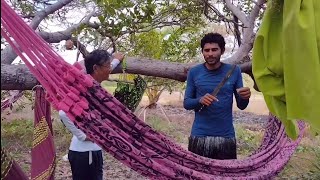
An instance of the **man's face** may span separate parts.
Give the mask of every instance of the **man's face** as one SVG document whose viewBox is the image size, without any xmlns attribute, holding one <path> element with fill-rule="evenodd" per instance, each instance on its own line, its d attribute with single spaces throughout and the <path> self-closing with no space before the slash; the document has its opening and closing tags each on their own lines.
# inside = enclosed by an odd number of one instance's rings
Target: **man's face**
<svg viewBox="0 0 320 180">
<path fill-rule="evenodd" d="M 207 64 L 212 65 L 214 65 L 220 62 L 220 58 L 223 53 L 221 49 L 217 43 L 206 43 L 203 48 L 203 49 L 202 53 L 205 60 Z"/>
</svg>

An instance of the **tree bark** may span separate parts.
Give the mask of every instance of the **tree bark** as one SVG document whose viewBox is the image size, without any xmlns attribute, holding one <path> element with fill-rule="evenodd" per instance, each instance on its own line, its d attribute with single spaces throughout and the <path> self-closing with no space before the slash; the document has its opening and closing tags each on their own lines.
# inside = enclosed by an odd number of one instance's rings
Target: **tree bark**
<svg viewBox="0 0 320 180">
<path fill-rule="evenodd" d="M 127 73 L 136 74 L 166 78 L 175 80 L 183 82 L 186 80 L 188 69 L 196 65 L 198 63 L 187 63 L 189 64 L 181 63 L 175 63 L 162 61 L 151 59 L 144 59 L 132 57 L 128 57 L 126 61 L 127 66 L 125 70 Z M 13 65 L 1 64 L 1 90 L 31 90 L 38 83 L 36 79 L 33 75 L 28 69 L 26 65 Z M 247 73 L 252 77 L 251 67 L 251 63 L 250 62 L 239 65 L 243 72 Z M 122 73 L 122 66 L 120 65 L 111 73 Z"/>
<path fill-rule="evenodd" d="M 37 80 L 25 65 L 13 65 L 1 64 L 1 90 L 31 90 L 38 82 Z"/>
</svg>

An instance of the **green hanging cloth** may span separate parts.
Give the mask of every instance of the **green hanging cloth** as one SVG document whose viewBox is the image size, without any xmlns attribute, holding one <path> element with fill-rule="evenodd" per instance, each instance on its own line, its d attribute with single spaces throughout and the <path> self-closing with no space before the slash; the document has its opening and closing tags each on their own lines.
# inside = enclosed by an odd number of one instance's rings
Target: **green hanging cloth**
<svg viewBox="0 0 320 180">
<path fill-rule="evenodd" d="M 146 83 L 141 76 L 137 75 L 136 75 L 133 80 L 134 81 L 133 83 L 121 81 L 117 83 L 117 88 L 116 88 L 114 93 L 114 97 L 127 107 L 129 109 L 132 111 L 136 111 L 135 110 L 139 104 L 142 98 L 146 88 Z"/>
<path fill-rule="evenodd" d="M 292 138 L 296 138 L 298 134 L 295 120 L 301 119 L 309 123 L 312 129 L 320 134 L 320 53 L 320 0 L 269 0 L 267 6 L 261 25 L 256 37 L 253 50 L 253 73 L 257 84 L 264 96 L 267 106 L 271 112 L 280 118 L 286 129 L 287 134 Z"/>
<path fill-rule="evenodd" d="M 125 72 L 127 67 L 127 66 L 125 59 L 122 64 L 123 73 L 124 74 L 120 75 L 120 80 L 117 84 L 117 86 L 114 92 L 114 97 L 118 100 L 129 109 L 134 112 L 137 107 L 142 99 L 144 93 L 146 89 L 147 85 L 143 78 L 140 76 L 131 74 L 129 75 Z"/>
</svg>

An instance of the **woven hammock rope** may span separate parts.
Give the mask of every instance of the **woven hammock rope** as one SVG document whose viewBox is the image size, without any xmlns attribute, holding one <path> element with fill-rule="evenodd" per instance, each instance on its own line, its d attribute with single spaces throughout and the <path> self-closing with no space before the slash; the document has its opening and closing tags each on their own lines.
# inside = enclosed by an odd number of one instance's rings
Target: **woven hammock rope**
<svg viewBox="0 0 320 180">
<path fill-rule="evenodd" d="M 268 125 L 260 148 L 248 158 L 241 160 L 214 160 L 199 156 L 186 150 L 161 133 L 155 131 L 149 126 L 139 119 L 128 109 L 100 86 L 91 76 L 83 74 L 80 70 L 80 66 L 72 66 L 67 63 L 55 52 L 51 49 L 49 45 L 28 26 L 23 21 L 10 7 L 4 0 L 1 0 L 1 8 L 2 12 L 1 21 L 2 25 L 1 30 L 1 34 L 8 42 L 22 59 L 30 70 L 47 91 L 47 100 L 52 104 L 55 109 L 65 111 L 70 119 L 86 134 L 88 138 L 96 143 L 106 151 L 120 161 L 143 175 L 153 179 L 251 179 L 262 179 L 270 178 L 278 174 L 283 168 L 290 158 L 301 139 L 304 127 L 302 122 L 299 123 L 300 133 L 298 140 L 292 141 L 285 135 L 284 128 L 278 120 L 274 117 L 270 116 Z"/>
</svg>

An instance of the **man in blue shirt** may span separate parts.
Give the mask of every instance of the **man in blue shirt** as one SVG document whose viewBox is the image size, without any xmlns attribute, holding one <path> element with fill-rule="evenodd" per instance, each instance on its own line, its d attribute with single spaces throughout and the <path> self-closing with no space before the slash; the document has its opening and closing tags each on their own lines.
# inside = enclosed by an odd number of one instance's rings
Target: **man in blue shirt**
<svg viewBox="0 0 320 180">
<path fill-rule="evenodd" d="M 222 87 L 216 96 L 210 95 L 213 91 L 224 78 L 228 72 L 232 67 L 232 65 L 220 62 L 220 58 L 225 50 L 225 41 L 222 35 L 215 33 L 208 33 L 201 39 L 201 48 L 205 63 L 196 66 L 190 69 L 188 73 L 184 102 L 184 108 L 188 110 L 195 110 L 195 117 L 189 140 L 188 150 L 202 156 L 208 157 L 214 159 L 237 159 L 235 133 L 233 123 L 232 111 L 233 95 L 234 93 L 237 104 L 237 107 L 242 110 L 247 107 L 251 95 L 250 88 L 244 87 L 240 68 L 237 65 L 230 77 Z"/>
</svg>

